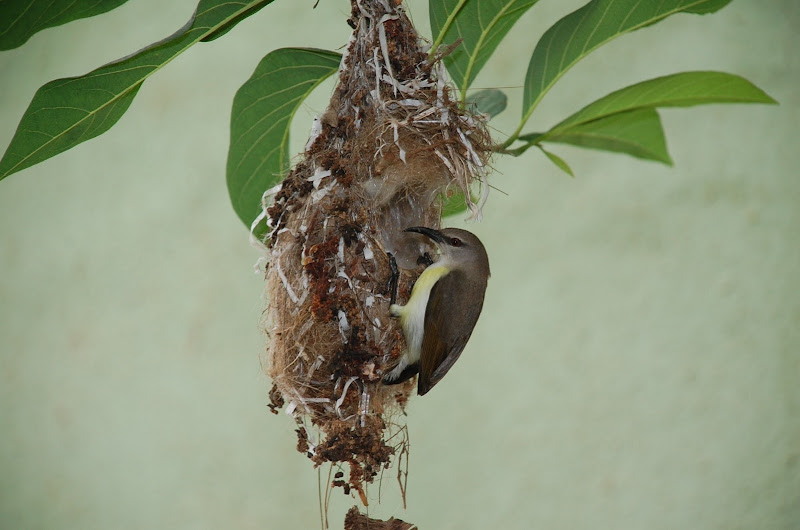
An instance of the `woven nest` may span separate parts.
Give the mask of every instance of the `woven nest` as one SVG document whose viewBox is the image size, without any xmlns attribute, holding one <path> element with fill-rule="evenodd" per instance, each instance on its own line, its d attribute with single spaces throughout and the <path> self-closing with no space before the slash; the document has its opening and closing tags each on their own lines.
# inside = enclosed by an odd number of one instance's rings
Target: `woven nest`
<svg viewBox="0 0 800 530">
<path fill-rule="evenodd" d="M 266 213 L 270 228 L 267 285 L 268 372 L 274 383 L 270 396 L 273 410 L 283 407 L 298 422 L 298 448 L 317 465 L 327 462 L 347 465 L 349 476 L 338 473 L 334 485 L 356 490 L 365 504 L 364 483 L 369 483 L 403 445 L 390 439 L 402 429 L 395 420 L 404 407 L 416 381 L 386 387 L 381 380 L 406 347 L 400 325 L 389 316 L 387 280 L 391 277 L 387 251 L 396 256 L 400 269 L 398 303 L 404 303 L 424 265 L 419 258 L 425 249 L 403 229 L 412 226 L 440 227 L 443 197 L 461 190 L 474 217 L 478 217 L 487 189 L 483 176 L 489 153 L 489 137 L 482 119 L 469 113 L 453 101 L 440 56 L 430 59 L 404 10 L 392 0 L 351 0 L 353 34 L 340 67 L 339 81 L 326 111 L 316 119 L 303 158 L 283 181 Z M 471 199 L 470 188 L 476 179 L 481 182 L 482 196 L 476 205 Z"/>
</svg>

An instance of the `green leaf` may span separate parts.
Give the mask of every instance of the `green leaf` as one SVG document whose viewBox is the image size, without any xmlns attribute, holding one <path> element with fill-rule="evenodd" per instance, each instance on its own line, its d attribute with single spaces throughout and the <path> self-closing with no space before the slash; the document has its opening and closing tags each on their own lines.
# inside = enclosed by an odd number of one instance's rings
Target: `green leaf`
<svg viewBox="0 0 800 530">
<path fill-rule="evenodd" d="M 270 3 L 274 0 L 270 0 L 266 2 L 250 2 L 249 7 L 240 11 L 233 17 L 213 31 L 201 39 L 201 42 L 210 42 L 217 39 L 226 34 L 240 22 L 258 11 L 268 3 Z"/>
<path fill-rule="evenodd" d="M 685 72 L 648 80 L 616 91 L 590 104 L 567 118 L 546 132 L 522 135 L 517 139 L 528 142 L 516 151 L 523 152 L 529 145 L 546 141 L 571 144 L 579 146 L 626 153 L 636 157 L 672 164 L 667 150 L 660 118 L 655 108 L 688 106 L 712 103 L 776 103 L 773 99 L 750 82 L 736 75 L 719 72 Z"/>
<path fill-rule="evenodd" d="M 506 95 L 499 89 L 486 89 L 475 93 L 469 96 L 466 101 L 466 105 L 472 112 L 487 115 L 490 119 L 498 115 L 506 108 L 508 99 Z"/>
<path fill-rule="evenodd" d="M 0 180 L 13 173 L 43 161 L 103 133 L 112 127 L 127 109 L 143 82 L 154 73 L 192 45 L 237 20 L 241 20 L 241 14 L 268 4 L 273 0 L 252 0 L 248 2 L 232 2 L 228 0 L 201 0 L 194 15 L 186 25 L 173 35 L 132 55 L 97 69 L 81 77 L 61 79 L 49 82 L 38 90 L 22 118 L 15 134 L 0 163 Z"/>
<path fill-rule="evenodd" d="M 635 109 L 659 107 L 684 107 L 703 104 L 720 103 L 777 103 L 772 98 L 747 80 L 739 76 L 722 72 L 704 71 L 678 73 L 644 81 L 613 92 L 581 109 L 552 128 L 545 136 L 559 133 L 574 126 L 618 113 L 623 113 Z"/>
<path fill-rule="evenodd" d="M 529 133 L 519 136 L 518 140 L 527 142 L 533 144 L 537 142 L 545 133 L 532 132 L 534 133 Z"/>
<path fill-rule="evenodd" d="M 125 3 L 128 0 L 47 0 L 0 0 L 0 50 L 9 50 L 20 46 L 29 40 L 32 35 L 42 30 L 64 24 L 78 19 L 90 17 L 110 11 Z"/>
<path fill-rule="evenodd" d="M 549 151 L 545 149 L 540 145 L 538 145 L 539 149 L 546 155 L 548 159 L 552 162 L 560 169 L 569 175 L 574 178 L 575 175 L 569 165 L 560 157 Z"/>
<path fill-rule="evenodd" d="M 453 186 L 439 196 L 442 203 L 441 218 L 449 217 L 464 213 L 468 211 L 468 208 L 465 196 L 463 192 L 460 188 Z M 479 200 L 474 193 L 471 193 L 471 197 L 473 204 L 476 204 Z"/>
<path fill-rule="evenodd" d="M 538 42 L 530 60 L 524 85 L 522 119 L 520 126 L 510 140 L 514 139 L 541 99 L 562 75 L 581 59 L 603 44 L 623 34 L 655 23 L 673 14 L 681 12 L 698 13 L 709 13 L 724 7 L 731 0 L 661 0 L 657 1 L 641 0 L 592 0 L 581 8 L 564 17 L 547 30 Z"/>
<path fill-rule="evenodd" d="M 448 190 L 449 196 L 446 194 L 441 194 L 442 206 L 442 218 L 456 215 L 466 211 L 468 209 L 464 194 L 460 189 L 456 188 L 454 189 Z"/>
<path fill-rule="evenodd" d="M 445 58 L 445 64 L 461 92 L 461 100 L 465 99 L 466 91 L 505 35 L 521 16 L 539 0 L 472 0 L 465 3 L 461 0 L 438 0 L 429 2 L 429 18 L 436 45 L 441 42 L 452 43 L 459 39 L 463 39 L 461 45 Z"/>
<path fill-rule="evenodd" d="M 263 58 L 248 81 L 241 86 L 234 99 L 231 120 L 231 139 L 227 164 L 227 185 L 233 208 L 248 228 L 261 211 L 261 200 L 263 193 L 281 180 L 289 165 L 289 135 L 292 118 L 308 94 L 326 78 L 337 72 L 341 59 L 341 54 L 319 49 L 286 48 L 273 51 Z"/>
<path fill-rule="evenodd" d="M 625 153 L 639 158 L 653 160 L 672 165 L 672 161 L 668 153 L 660 117 L 655 109 L 648 107 L 615 114 L 570 127 L 559 133 L 541 135 L 540 141 L 556 142 L 597 149 Z"/>
</svg>

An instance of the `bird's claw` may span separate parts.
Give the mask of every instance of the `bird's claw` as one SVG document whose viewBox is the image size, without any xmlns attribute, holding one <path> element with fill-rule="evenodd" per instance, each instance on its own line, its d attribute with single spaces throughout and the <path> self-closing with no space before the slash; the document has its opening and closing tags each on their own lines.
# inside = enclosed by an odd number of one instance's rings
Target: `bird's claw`
<svg viewBox="0 0 800 530">
<path fill-rule="evenodd" d="M 398 286 L 399 272 L 396 261 L 392 253 L 387 253 L 389 258 L 389 262 L 391 273 L 391 275 L 387 283 L 386 291 L 390 293 L 390 305 L 395 304 L 396 300 Z"/>
</svg>

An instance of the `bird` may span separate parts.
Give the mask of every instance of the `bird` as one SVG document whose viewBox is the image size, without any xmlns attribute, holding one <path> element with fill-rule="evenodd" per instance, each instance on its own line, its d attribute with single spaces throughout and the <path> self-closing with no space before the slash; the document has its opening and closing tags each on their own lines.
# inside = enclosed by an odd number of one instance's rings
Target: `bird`
<svg viewBox="0 0 800 530">
<path fill-rule="evenodd" d="M 447 228 L 440 230 L 422 226 L 408 227 L 405 232 L 415 232 L 428 238 L 433 245 L 434 255 L 427 258 L 430 263 L 417 280 L 405 305 L 394 304 L 394 295 L 389 309 L 390 315 L 398 318 L 406 341 L 406 347 L 398 363 L 383 378 L 384 384 L 398 384 L 418 374 L 417 395 L 425 395 L 444 377 L 458 359 L 472 333 L 482 309 L 490 271 L 488 256 L 482 242 L 471 232 L 456 228 Z"/>
</svg>

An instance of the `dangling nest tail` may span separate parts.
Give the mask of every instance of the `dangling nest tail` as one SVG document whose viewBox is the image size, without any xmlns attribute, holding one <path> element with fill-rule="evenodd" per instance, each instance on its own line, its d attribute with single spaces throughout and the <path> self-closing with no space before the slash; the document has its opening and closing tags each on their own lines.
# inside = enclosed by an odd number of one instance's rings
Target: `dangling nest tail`
<svg viewBox="0 0 800 530">
<path fill-rule="evenodd" d="M 363 488 L 390 460 L 395 448 L 387 442 L 385 434 L 393 416 L 404 408 L 414 382 L 384 387 L 381 379 L 406 347 L 400 325 L 389 316 L 387 281 L 390 276 L 388 251 L 397 256 L 402 268 L 397 302 L 404 303 L 421 268 L 415 266 L 416 256 L 409 253 L 403 230 L 411 226 L 440 227 L 442 197 L 460 188 L 474 217 L 478 217 L 488 189 L 483 179 L 491 142 L 482 119 L 463 110 L 452 98 L 440 57 L 430 60 L 403 8 L 392 0 L 351 0 L 353 33 L 340 67 L 339 82 L 326 111 L 315 122 L 303 158 L 283 181 L 266 213 L 271 232 L 268 246 L 270 254 L 266 278 L 269 307 L 267 315 L 269 377 L 275 382 L 270 394 L 273 410 L 286 405 L 286 412 L 298 420 L 298 449 L 319 465 L 327 461 L 349 464 L 349 482 L 339 481 L 346 491 L 355 487 L 366 505 Z M 482 196 L 476 205 L 471 199 L 470 186 L 476 178 L 481 181 Z"/>
</svg>

